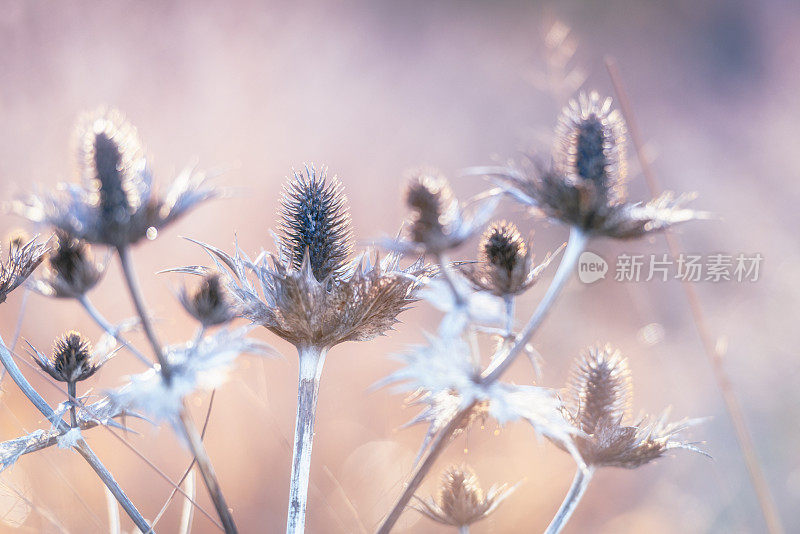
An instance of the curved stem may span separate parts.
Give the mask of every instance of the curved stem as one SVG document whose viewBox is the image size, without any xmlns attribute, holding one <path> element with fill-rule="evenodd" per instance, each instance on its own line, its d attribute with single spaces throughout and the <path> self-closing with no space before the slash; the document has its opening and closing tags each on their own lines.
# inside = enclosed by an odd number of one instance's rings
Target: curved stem
<svg viewBox="0 0 800 534">
<path fill-rule="evenodd" d="M 113 324 L 105 318 L 89 299 L 85 294 L 77 299 L 84 308 L 87 313 L 105 332 L 113 337 L 128 350 L 149 367 L 151 363 L 143 354 L 125 339 L 121 335 Z"/>
<path fill-rule="evenodd" d="M 579 468 L 576 473 L 571 486 L 562 504 L 544 534 L 558 534 L 566 524 L 580 501 L 592 477 L 594 470 L 590 467 L 585 469 Z"/>
<path fill-rule="evenodd" d="M 139 512 L 112 476 L 82 437 L 75 448 L 93 468 L 99 477 L 112 493 L 129 516 L 142 532 L 150 531 L 151 527 Z M 12 379 L 36 408 L 61 432 L 67 432 L 70 428 L 63 420 L 56 416 L 55 412 L 38 392 L 34 389 L 23 375 L 0 337 L 0 361 Z"/>
<path fill-rule="evenodd" d="M 320 380 L 327 349 L 312 347 L 298 347 L 299 357 L 299 376 L 297 409 L 289 499 L 286 534 L 303 534 L 305 527 L 305 518 L 307 505 L 311 458 L 314 433 L 314 423 Z"/>
<path fill-rule="evenodd" d="M 220 519 L 227 534 L 238 532 L 230 510 L 227 505 L 217 478 L 198 431 L 184 406 L 176 422 L 181 429 L 191 451 L 197 460 L 197 464 Z M 118 247 L 118 253 L 125 280 L 135 308 L 142 324 L 143 329 L 151 345 L 156 358 L 160 365 L 160 371 L 164 381 L 169 385 L 171 378 L 171 369 L 153 328 L 139 286 L 128 247 Z"/>
</svg>

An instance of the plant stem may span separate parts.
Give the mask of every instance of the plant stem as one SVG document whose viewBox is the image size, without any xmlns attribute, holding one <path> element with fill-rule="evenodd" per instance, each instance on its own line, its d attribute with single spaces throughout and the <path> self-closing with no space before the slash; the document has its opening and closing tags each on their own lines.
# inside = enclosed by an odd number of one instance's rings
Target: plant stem
<svg viewBox="0 0 800 534">
<path fill-rule="evenodd" d="M 324 364 L 327 349 L 312 346 L 298 347 L 299 357 L 299 376 L 297 409 L 288 512 L 286 534 L 303 534 L 305 527 L 305 518 L 307 505 L 311 458 L 314 433 L 314 422 L 321 374 Z"/>
<path fill-rule="evenodd" d="M 465 525 L 458 527 L 458 530 L 459 534 L 469 534 L 469 530 L 470 530 L 468 525 Z"/>
<path fill-rule="evenodd" d="M 392 510 L 378 529 L 377 534 L 388 534 L 394 526 L 417 489 L 438 458 L 448 445 L 451 437 L 455 431 L 461 427 L 476 403 L 472 403 L 469 407 L 459 412 L 448 424 L 445 428 L 440 431 L 432 443 L 424 459 L 418 466 L 413 476 L 396 502 Z"/>
<path fill-rule="evenodd" d="M 171 378 L 171 371 L 168 363 L 163 353 L 163 349 L 158 341 L 147 313 L 146 308 L 134 269 L 129 249 L 128 247 L 118 247 L 118 255 L 123 272 L 135 309 L 141 320 L 143 329 L 152 347 L 155 356 L 161 367 L 161 373 L 168 385 Z"/>
<path fill-rule="evenodd" d="M 139 529 L 143 532 L 147 532 L 151 530 L 150 526 L 133 504 L 110 473 L 101 462 L 82 437 L 75 448 L 93 468 L 99 477 L 112 493 L 123 508 Z M 0 339 L 0 361 L 12 379 L 36 408 L 61 432 L 67 432 L 70 428 L 63 420 L 56 416 L 55 412 L 44 399 L 30 384 L 19 369 L 5 345 L 1 336 Z"/>
<path fill-rule="evenodd" d="M 227 505 L 217 478 L 198 431 L 189 417 L 184 406 L 180 413 L 177 422 L 181 428 L 191 451 L 195 457 L 204 482 L 227 534 L 238 532 L 230 510 Z M 143 329 L 151 345 L 155 355 L 160 365 L 160 371 L 165 383 L 169 385 L 171 377 L 171 369 L 156 336 L 146 309 L 134 270 L 131 256 L 127 247 L 118 247 L 118 251 L 120 262 L 127 285 L 136 310 L 140 318 Z"/>
<path fill-rule="evenodd" d="M 68 400 L 70 403 L 70 419 L 72 428 L 78 428 L 76 413 L 76 409 L 75 404 L 77 402 L 77 398 L 76 387 L 77 385 L 75 381 L 71 381 L 67 383 L 68 393 Z"/>
<path fill-rule="evenodd" d="M 521 334 L 517 337 L 514 344 L 503 359 L 488 367 L 481 380 L 482 384 L 490 384 L 499 378 L 508 368 L 532 337 L 552 307 L 556 299 L 571 276 L 578 259 L 590 237 L 582 230 L 572 227 L 569 240 L 561 261 L 548 290 Z M 474 403 L 457 413 L 444 429 L 440 431 L 430 448 L 424 460 L 418 467 L 410 482 L 379 529 L 377 534 L 388 534 L 402 513 L 411 498 L 436 460 L 446 447 L 453 433 L 459 429 L 474 407 Z"/>
<path fill-rule="evenodd" d="M 118 332 L 117 328 L 105 318 L 88 298 L 86 295 L 82 295 L 77 299 L 90 317 L 107 333 L 115 338 L 117 342 L 124 346 L 141 361 L 149 367 L 151 363 L 137 348 L 132 345 Z"/>
<path fill-rule="evenodd" d="M 579 467 L 568 492 L 558 511 L 546 530 L 545 534 L 558 534 L 566 524 L 580 501 L 593 475 L 593 468 L 589 467 L 585 469 Z"/>
</svg>

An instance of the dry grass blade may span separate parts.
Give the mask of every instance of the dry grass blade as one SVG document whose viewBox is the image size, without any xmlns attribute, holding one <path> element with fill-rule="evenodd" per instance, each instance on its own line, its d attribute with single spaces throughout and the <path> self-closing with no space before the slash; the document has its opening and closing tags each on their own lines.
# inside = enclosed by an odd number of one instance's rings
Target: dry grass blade
<svg viewBox="0 0 800 534">
<path fill-rule="evenodd" d="M 692 316 L 703 346 L 705 354 L 710 363 L 716 383 L 722 394 L 725 405 L 733 424 L 737 440 L 741 451 L 768 530 L 772 534 L 782 534 L 784 530 L 777 507 L 764 474 L 740 404 L 724 365 L 721 352 L 717 351 L 711 331 L 702 309 L 699 298 L 691 282 L 682 279 L 682 286 L 688 301 Z M 646 181 L 652 195 L 657 196 L 662 192 L 653 169 L 644 153 L 643 139 L 633 115 L 629 99 L 624 87 L 615 59 L 608 57 L 606 61 L 606 66 L 616 93 L 618 102 L 625 119 Z M 672 259 L 679 257 L 682 252 L 677 240 L 669 230 L 665 229 L 663 233 Z"/>
<path fill-rule="evenodd" d="M 109 524 L 108 526 L 109 534 L 121 534 L 120 520 L 119 507 L 112 493 L 106 487 L 105 490 Z"/>
</svg>

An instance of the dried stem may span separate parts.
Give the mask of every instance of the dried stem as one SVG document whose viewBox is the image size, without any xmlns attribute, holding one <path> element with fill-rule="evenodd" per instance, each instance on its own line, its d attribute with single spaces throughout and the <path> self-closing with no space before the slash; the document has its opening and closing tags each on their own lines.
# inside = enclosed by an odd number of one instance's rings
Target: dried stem
<svg viewBox="0 0 800 534">
<path fill-rule="evenodd" d="M 227 505 L 217 478 L 198 431 L 184 407 L 181 411 L 177 420 L 192 453 L 197 460 L 197 464 L 224 528 L 227 534 L 238 532 L 230 510 Z M 151 323 L 138 283 L 128 247 L 119 247 L 118 251 L 120 262 L 129 291 L 144 331 L 151 345 L 155 355 L 160 365 L 160 370 L 165 382 L 169 385 L 171 374 L 169 364 L 164 355 L 162 347 L 158 341 Z"/>
<path fill-rule="evenodd" d="M 305 518 L 307 505 L 311 458 L 314 433 L 314 422 L 321 374 L 327 350 L 319 347 L 311 346 L 307 347 L 298 347 L 299 357 L 299 376 L 297 410 L 290 488 L 287 524 L 287 534 L 303 534 L 305 527 Z"/>
<path fill-rule="evenodd" d="M 116 327 L 103 316 L 86 295 L 81 295 L 78 299 L 79 303 L 83 306 L 88 315 L 108 334 L 114 337 L 118 343 L 122 345 L 139 359 L 149 367 L 151 363 L 139 350 L 122 337 Z"/>
<path fill-rule="evenodd" d="M 702 309 L 699 298 L 692 283 L 687 280 L 682 280 L 681 284 L 686 295 L 694 322 L 704 348 L 704 352 L 711 366 L 714 378 L 721 393 L 728 413 L 732 421 L 736 437 L 741 451 L 767 527 L 770 534 L 782 534 L 784 530 L 778 509 L 761 465 L 739 401 L 725 367 L 721 354 L 716 350 L 712 334 Z M 613 58 L 606 58 L 606 65 L 642 169 L 647 184 L 652 196 L 659 196 L 661 189 L 653 169 L 644 153 L 643 138 L 634 117 L 616 62 Z M 671 256 L 676 259 L 682 252 L 677 240 L 668 229 L 663 232 Z"/>
<path fill-rule="evenodd" d="M 594 472 L 592 468 L 588 468 L 584 469 L 579 467 L 568 492 L 558 511 L 545 532 L 545 534 L 559 534 L 571 516 L 581 499 L 591 479 Z"/>
<path fill-rule="evenodd" d="M 133 504 L 110 473 L 82 437 L 75 448 L 90 465 L 136 525 L 143 533 L 151 530 L 150 526 Z M 0 336 L 0 361 L 12 379 L 36 408 L 61 432 L 67 432 L 70 428 L 64 421 L 57 416 L 53 410 L 40 394 L 33 388 L 18 368 Z"/>
<path fill-rule="evenodd" d="M 459 534 L 469 534 L 469 530 L 470 530 L 468 525 L 465 525 L 458 527 L 458 530 Z"/>
<path fill-rule="evenodd" d="M 481 380 L 485 385 L 498 379 L 508 368 L 532 337 L 552 307 L 557 297 L 571 276 L 579 256 L 584 249 L 589 237 L 586 233 L 574 227 L 571 230 L 569 240 L 556 273 L 544 297 L 537 307 L 533 315 L 504 358 L 498 361 L 496 365 L 490 365 Z M 413 495 L 436 460 L 445 449 L 454 432 L 460 428 L 464 419 L 468 417 L 475 403 L 458 412 L 445 428 L 440 431 L 404 491 L 379 529 L 377 534 L 388 534 L 404 510 Z"/>
<path fill-rule="evenodd" d="M 76 414 L 76 408 L 75 404 L 77 401 L 77 393 L 76 388 L 77 384 L 74 380 L 67 383 L 68 393 L 68 400 L 70 403 L 70 419 L 72 428 L 77 428 L 78 424 Z"/>
</svg>

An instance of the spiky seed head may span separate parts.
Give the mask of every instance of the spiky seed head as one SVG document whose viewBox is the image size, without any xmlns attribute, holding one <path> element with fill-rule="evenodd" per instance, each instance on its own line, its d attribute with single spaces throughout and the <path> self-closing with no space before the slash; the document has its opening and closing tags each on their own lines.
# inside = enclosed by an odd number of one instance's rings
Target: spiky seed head
<svg viewBox="0 0 800 534">
<path fill-rule="evenodd" d="M 624 181 L 626 176 L 627 166 L 625 155 L 626 129 L 621 113 L 611 109 L 612 98 L 602 99 L 596 91 L 589 94 L 582 93 L 563 110 L 556 129 L 556 141 L 554 151 L 555 166 L 570 179 L 587 181 L 593 183 L 601 194 L 612 203 L 620 201 L 624 198 Z"/>
<path fill-rule="evenodd" d="M 92 376 L 100 367 L 92 362 L 92 346 L 88 339 L 76 331 L 69 331 L 56 340 L 53 347 L 51 359 L 35 358 L 43 370 L 56 380 L 64 382 L 75 382 L 84 380 Z"/>
<path fill-rule="evenodd" d="M 632 388 L 628 364 L 619 351 L 607 345 L 588 348 L 582 355 L 581 359 L 573 372 L 570 388 L 571 395 L 577 411 L 579 429 L 588 434 L 593 434 L 604 424 L 618 424 L 628 412 L 632 397 Z"/>
<path fill-rule="evenodd" d="M 47 251 L 46 246 L 37 242 L 35 238 L 27 241 L 23 238 L 21 233 L 9 239 L 9 248 L 7 256 L 0 263 L 0 303 L 5 302 L 9 294 L 26 280 L 42 262 Z"/>
<path fill-rule="evenodd" d="M 447 180 L 438 170 L 429 168 L 420 168 L 410 172 L 405 196 L 407 205 L 412 209 L 412 218 L 410 232 L 412 241 L 434 248 L 445 236 L 445 228 L 452 218 L 457 208 L 457 202 Z"/>
<path fill-rule="evenodd" d="M 137 179 L 136 172 L 142 161 L 142 149 L 136 130 L 119 111 L 102 109 L 86 115 L 79 120 L 77 130 L 79 166 L 83 178 L 94 192 L 94 200 L 101 209 L 104 216 L 117 223 L 126 223 L 131 214 L 140 208 L 142 201 L 135 183 Z"/>
<path fill-rule="evenodd" d="M 286 256 L 293 267 L 299 270 L 307 257 L 311 270 L 318 281 L 326 280 L 330 276 L 339 276 L 344 272 L 352 250 L 352 237 L 351 220 L 342 186 L 336 176 L 327 177 L 327 168 L 323 167 L 318 171 L 313 165 L 300 172 L 294 172 L 293 178 L 285 185 L 281 202 L 281 218 L 279 226 L 279 242 L 282 254 Z"/>
<path fill-rule="evenodd" d="M 502 221 L 493 224 L 487 229 L 481 240 L 479 248 L 481 260 L 497 269 L 504 271 L 510 276 L 518 265 L 525 260 L 527 253 L 527 245 L 516 226 L 512 222 Z"/>
<path fill-rule="evenodd" d="M 43 287 L 37 290 L 48 295 L 63 298 L 77 298 L 89 291 L 100 281 L 103 273 L 103 266 L 96 263 L 89 252 L 87 244 L 62 230 L 56 230 L 56 244 L 48 255 L 47 274 L 39 283 Z"/>
<path fill-rule="evenodd" d="M 228 322 L 236 316 L 236 311 L 227 289 L 223 285 L 219 273 L 211 273 L 204 276 L 199 285 L 191 293 L 185 289 L 179 294 L 179 298 L 186 311 L 206 327 L 218 325 Z"/>
</svg>

